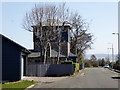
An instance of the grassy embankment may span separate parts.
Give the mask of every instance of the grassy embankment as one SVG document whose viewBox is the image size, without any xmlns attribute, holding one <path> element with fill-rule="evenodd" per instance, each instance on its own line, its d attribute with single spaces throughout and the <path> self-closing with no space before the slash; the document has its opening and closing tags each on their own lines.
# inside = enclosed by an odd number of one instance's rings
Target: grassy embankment
<svg viewBox="0 0 120 90">
<path fill-rule="evenodd" d="M 36 81 L 32 81 L 24 80 L 26 81 L 22 81 L 12 82 L 7 82 L 2 84 L 2 87 L 3 89 L 8 88 L 15 88 L 24 89 L 31 85 L 37 83 L 41 83 Z"/>
</svg>

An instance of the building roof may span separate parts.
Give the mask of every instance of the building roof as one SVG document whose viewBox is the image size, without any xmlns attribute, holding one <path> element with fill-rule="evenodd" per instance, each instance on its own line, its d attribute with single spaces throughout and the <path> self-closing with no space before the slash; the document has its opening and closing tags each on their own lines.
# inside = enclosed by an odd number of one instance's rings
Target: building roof
<svg viewBox="0 0 120 90">
<path fill-rule="evenodd" d="M 32 53 L 27 56 L 29 57 L 34 57 L 32 58 L 36 57 L 40 57 L 40 52 L 37 51 L 37 52 L 33 50 L 30 50 L 31 52 Z M 51 56 L 49 57 L 58 57 L 58 52 L 54 50 L 51 50 Z M 60 54 L 60 57 L 67 57 L 67 56 Z"/>
<path fill-rule="evenodd" d="M 58 57 L 58 52 L 54 50 L 51 50 L 51 57 Z M 60 54 L 60 57 L 68 57 L 62 54 Z"/>
<path fill-rule="evenodd" d="M 55 19 L 46 19 L 48 20 L 44 20 L 42 23 L 42 26 L 49 26 L 50 23 L 51 25 L 54 24 L 53 26 L 62 26 L 63 24 L 64 23 L 59 20 Z M 35 26 L 39 26 L 39 22 L 37 25 L 33 25 L 33 28 Z M 65 23 L 64 26 L 68 26 L 70 25 Z"/>
<path fill-rule="evenodd" d="M 36 57 L 40 57 L 40 52 L 32 50 L 30 50 L 31 52 L 32 53 L 28 55 L 29 58 L 33 57 L 32 58 Z M 54 50 L 51 50 L 51 56 L 49 57 L 58 57 L 58 52 Z M 67 56 L 60 54 L 60 57 L 67 57 Z"/>
<path fill-rule="evenodd" d="M 58 51 L 52 50 L 51 49 L 51 54 L 52 52 L 51 57 L 58 57 Z M 68 57 L 77 57 L 78 56 L 70 52 Z M 60 57 L 67 57 L 66 55 L 60 54 Z"/>
<path fill-rule="evenodd" d="M 0 37 L 5 39 L 9 41 L 16 46 L 20 48 L 22 52 L 29 54 L 30 54 L 30 51 L 24 47 L 10 39 L 1 34 L 0 33 Z"/>
<path fill-rule="evenodd" d="M 32 53 L 27 56 L 29 57 L 40 57 L 40 52 L 30 52 Z"/>
<path fill-rule="evenodd" d="M 32 58 L 36 57 L 40 57 L 40 52 L 32 50 L 30 50 L 31 52 L 32 53 L 27 56 L 30 57 L 34 57 Z M 52 49 L 51 52 L 51 56 L 49 57 L 58 57 L 58 51 L 56 51 Z M 68 57 L 77 57 L 78 56 L 70 52 Z M 60 57 L 67 57 L 66 55 L 60 54 Z"/>
</svg>

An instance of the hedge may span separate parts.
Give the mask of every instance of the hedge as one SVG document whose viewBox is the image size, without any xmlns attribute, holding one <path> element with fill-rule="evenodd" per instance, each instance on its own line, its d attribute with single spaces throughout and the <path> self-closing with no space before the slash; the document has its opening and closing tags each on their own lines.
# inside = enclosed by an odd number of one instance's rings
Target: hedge
<svg viewBox="0 0 120 90">
<path fill-rule="evenodd" d="M 73 61 L 61 61 L 61 64 L 74 64 Z"/>
<path fill-rule="evenodd" d="M 75 72 L 78 72 L 79 70 L 79 63 L 74 63 L 75 67 Z"/>
</svg>

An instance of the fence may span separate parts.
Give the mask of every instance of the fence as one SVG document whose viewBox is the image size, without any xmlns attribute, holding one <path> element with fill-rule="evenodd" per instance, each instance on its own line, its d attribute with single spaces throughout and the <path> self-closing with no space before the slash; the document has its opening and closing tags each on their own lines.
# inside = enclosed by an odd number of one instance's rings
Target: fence
<svg viewBox="0 0 120 90">
<path fill-rule="evenodd" d="M 67 75 L 75 73 L 74 72 L 74 66 L 71 64 L 46 64 L 32 63 L 33 64 L 29 64 L 27 65 L 26 76 L 55 76 L 53 75 L 57 76 L 56 75 L 58 76 L 63 75 Z"/>
</svg>

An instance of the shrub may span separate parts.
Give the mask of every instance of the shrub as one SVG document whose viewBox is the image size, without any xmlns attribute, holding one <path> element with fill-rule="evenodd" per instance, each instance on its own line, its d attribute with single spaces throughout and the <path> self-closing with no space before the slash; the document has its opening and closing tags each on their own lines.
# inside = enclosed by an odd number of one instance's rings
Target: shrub
<svg viewBox="0 0 120 90">
<path fill-rule="evenodd" d="M 113 64 L 113 68 L 119 70 L 120 70 L 120 66 L 119 61 L 115 61 L 117 62 Z"/>
<path fill-rule="evenodd" d="M 84 62 L 84 66 L 87 67 L 91 67 L 92 65 L 91 66 L 91 61 L 89 60 L 85 60 Z"/>
<path fill-rule="evenodd" d="M 75 67 L 75 72 L 78 72 L 79 70 L 79 63 L 74 63 Z"/>
<path fill-rule="evenodd" d="M 73 64 L 73 61 L 61 61 L 61 64 Z"/>
<path fill-rule="evenodd" d="M 93 63 L 93 67 L 98 67 L 99 66 L 99 62 L 98 61 L 94 61 Z"/>
</svg>

